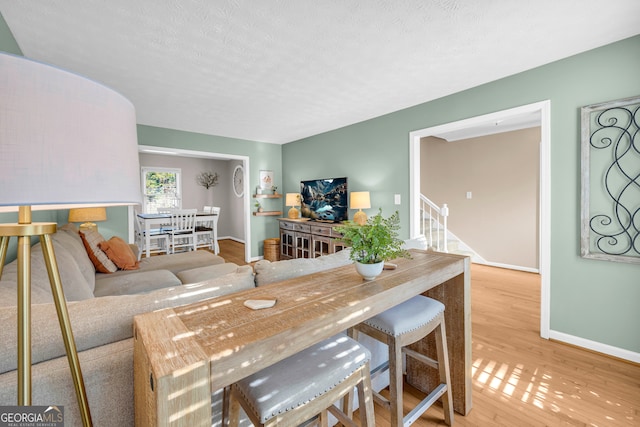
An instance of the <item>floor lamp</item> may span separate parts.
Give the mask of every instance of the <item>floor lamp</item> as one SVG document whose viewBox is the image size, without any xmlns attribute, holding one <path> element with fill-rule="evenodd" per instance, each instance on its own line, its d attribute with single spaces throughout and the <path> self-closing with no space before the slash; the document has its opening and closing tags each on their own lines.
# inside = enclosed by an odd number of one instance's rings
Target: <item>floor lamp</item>
<svg viewBox="0 0 640 427">
<path fill-rule="evenodd" d="M 31 406 L 31 238 L 39 237 L 41 244 L 82 419 L 84 425 L 89 427 L 92 423 L 81 370 L 51 237 L 56 231 L 56 223 L 32 223 L 32 210 L 54 210 L 87 207 L 140 204 L 139 171 L 135 111 L 131 103 L 113 90 L 76 74 L 18 56 L 0 53 L 0 168 L 3 178 L 0 200 L 0 212 L 18 212 L 18 223 L 0 223 L 0 276 L 5 263 L 11 237 L 17 237 L 17 276 L 18 405 Z"/>
</svg>

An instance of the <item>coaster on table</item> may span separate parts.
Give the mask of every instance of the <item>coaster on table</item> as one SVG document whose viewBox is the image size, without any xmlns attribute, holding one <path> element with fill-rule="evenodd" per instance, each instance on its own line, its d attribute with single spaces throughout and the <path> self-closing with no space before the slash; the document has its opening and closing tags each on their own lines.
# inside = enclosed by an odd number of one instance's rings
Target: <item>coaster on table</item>
<svg viewBox="0 0 640 427">
<path fill-rule="evenodd" d="M 276 299 L 270 300 L 262 299 L 260 300 L 256 299 L 254 300 L 246 300 L 243 304 L 247 307 L 255 310 L 273 307 L 276 303 Z"/>
</svg>

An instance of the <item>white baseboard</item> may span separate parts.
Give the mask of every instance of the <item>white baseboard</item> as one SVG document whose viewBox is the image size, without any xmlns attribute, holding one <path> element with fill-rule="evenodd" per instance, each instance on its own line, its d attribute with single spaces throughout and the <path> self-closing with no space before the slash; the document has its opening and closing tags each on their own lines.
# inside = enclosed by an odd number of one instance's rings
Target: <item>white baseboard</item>
<svg viewBox="0 0 640 427">
<path fill-rule="evenodd" d="M 501 268 L 533 273 L 539 273 L 539 269 L 508 264 L 498 263 L 486 261 L 487 262 L 481 262 L 473 261 L 473 262 L 478 264 Z"/>
<path fill-rule="evenodd" d="M 564 333 L 552 330 L 550 330 L 549 338 L 558 341 L 591 350 L 600 353 L 636 363 L 640 363 L 640 353 L 635 352 L 601 343 L 578 337 Z"/>
<path fill-rule="evenodd" d="M 246 242 L 243 240 L 235 237 L 229 236 L 219 236 L 218 239 L 218 241 L 223 240 L 232 240 L 243 244 Z"/>
</svg>

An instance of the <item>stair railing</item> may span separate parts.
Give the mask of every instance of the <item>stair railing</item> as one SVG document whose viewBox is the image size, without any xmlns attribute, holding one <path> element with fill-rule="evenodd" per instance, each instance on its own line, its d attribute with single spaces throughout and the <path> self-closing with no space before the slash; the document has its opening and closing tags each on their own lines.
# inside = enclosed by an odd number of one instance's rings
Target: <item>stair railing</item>
<svg viewBox="0 0 640 427">
<path fill-rule="evenodd" d="M 449 214 L 449 210 L 446 203 L 441 208 L 421 193 L 420 200 L 421 223 L 420 228 L 422 233 L 427 240 L 428 247 L 433 248 L 438 251 L 444 252 L 448 252 L 447 241 L 447 235 L 448 231 L 447 224 L 447 218 Z"/>
</svg>

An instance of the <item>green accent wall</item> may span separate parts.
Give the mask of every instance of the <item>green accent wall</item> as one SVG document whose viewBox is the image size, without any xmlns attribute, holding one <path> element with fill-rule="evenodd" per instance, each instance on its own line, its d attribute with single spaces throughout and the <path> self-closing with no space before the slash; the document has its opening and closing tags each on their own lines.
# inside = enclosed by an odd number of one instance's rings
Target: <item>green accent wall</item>
<svg viewBox="0 0 640 427">
<path fill-rule="evenodd" d="M 22 56 L 22 52 L 17 43 L 13 35 L 7 25 L 5 20 L 0 12 L 0 51 L 2 51 Z"/>
<path fill-rule="evenodd" d="M 640 323 L 640 266 L 628 264 L 584 259 L 580 257 L 580 106 L 640 95 L 640 35 L 449 96 L 357 124 L 287 144 L 283 147 L 284 183 L 285 192 L 294 188 L 301 179 L 348 175 L 350 191 L 371 190 L 372 212 L 380 206 L 386 216 L 394 211 L 393 194 L 402 194 L 401 215 L 405 237 L 408 237 L 409 147 L 409 132 L 550 99 L 551 105 L 551 330 L 634 352 L 640 353 L 640 335 L 637 330 Z"/>
</svg>

